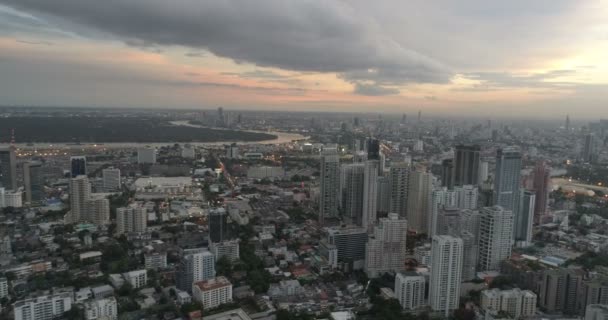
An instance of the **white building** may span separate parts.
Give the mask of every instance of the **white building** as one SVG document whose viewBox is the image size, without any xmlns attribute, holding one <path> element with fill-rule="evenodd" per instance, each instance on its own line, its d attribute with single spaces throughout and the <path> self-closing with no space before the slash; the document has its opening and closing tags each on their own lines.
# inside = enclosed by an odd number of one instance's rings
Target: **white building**
<svg viewBox="0 0 608 320">
<path fill-rule="evenodd" d="M 8 282 L 7 278 L 0 278 L 0 299 L 6 297 L 8 297 Z"/>
<path fill-rule="evenodd" d="M 406 273 L 398 273 L 395 279 L 395 296 L 404 310 L 414 310 L 424 306 L 425 304 L 425 295 L 426 281 L 424 276 L 414 272 L 410 272 Z"/>
<path fill-rule="evenodd" d="M 0 188 L 0 208 L 11 207 L 17 208 L 21 208 L 23 205 L 23 199 L 22 192 L 20 191 L 6 191 L 5 188 Z"/>
<path fill-rule="evenodd" d="M 70 196 L 70 208 L 71 212 L 70 217 L 70 222 L 74 223 L 87 220 L 88 215 L 87 202 L 90 198 L 91 192 L 91 185 L 87 176 L 81 175 L 70 180 L 69 188 Z"/>
<path fill-rule="evenodd" d="M 533 292 L 526 290 L 515 289 L 505 290 L 494 289 L 481 291 L 481 308 L 493 314 L 503 311 L 507 313 L 512 317 L 516 319 L 531 317 L 536 313 L 536 308 L 537 296 Z"/>
<path fill-rule="evenodd" d="M 192 289 L 194 300 L 202 304 L 205 309 L 212 309 L 222 304 L 227 303 L 232 301 L 232 285 L 227 278 L 222 276 L 194 283 Z"/>
<path fill-rule="evenodd" d="M 148 269 L 155 269 L 153 270 L 163 269 L 167 267 L 167 253 L 164 251 L 161 252 L 155 251 L 151 252 L 148 252 L 144 253 L 145 268 Z"/>
<path fill-rule="evenodd" d="M 136 233 L 141 233 L 146 232 L 147 228 L 147 213 L 145 207 L 123 207 L 116 210 L 117 214 L 116 215 L 117 226 L 116 231 L 118 235 L 131 232 Z"/>
<path fill-rule="evenodd" d="M 147 285 L 147 270 L 143 269 L 145 270 L 139 270 L 127 272 L 123 274 L 124 279 L 129 283 L 130 283 L 133 288 L 139 288 L 143 287 Z"/>
<path fill-rule="evenodd" d="M 366 261 L 365 270 L 370 278 L 376 277 L 385 272 L 398 272 L 404 268 L 406 252 L 407 220 L 400 218 L 397 213 L 389 213 L 388 218 L 382 218 L 374 229 L 374 234 L 369 239 L 366 246 Z"/>
<path fill-rule="evenodd" d="M 88 320 L 116 320 L 118 317 L 118 309 L 117 302 L 115 297 L 109 297 L 107 298 L 99 299 L 88 301 L 84 303 L 85 319 Z"/>
<path fill-rule="evenodd" d="M 414 248 L 414 257 L 420 266 L 421 265 L 426 266 L 430 266 L 431 264 L 431 244 L 427 243 L 425 244 Z"/>
<path fill-rule="evenodd" d="M 34 298 L 17 301 L 13 304 L 14 314 L 14 320 L 51 320 L 59 317 L 72 308 L 72 298 L 73 294 L 70 292 L 64 292 L 59 294 L 41 296 Z"/>
<path fill-rule="evenodd" d="M 218 243 L 211 242 L 209 246 L 209 250 L 213 253 L 216 262 L 223 257 L 227 257 L 231 261 L 235 261 L 239 259 L 239 244 L 238 240 L 226 240 Z"/>
<path fill-rule="evenodd" d="M 156 162 L 156 149 L 152 147 L 142 147 L 137 149 L 137 162 L 140 164 L 155 164 Z"/>
<path fill-rule="evenodd" d="M 446 317 L 449 315 L 450 311 L 459 308 L 459 303 L 460 287 L 462 270 L 463 248 L 462 239 L 450 236 L 442 235 L 437 235 L 432 238 L 432 253 L 431 272 L 429 294 L 429 303 L 433 311 L 440 312 Z"/>
<path fill-rule="evenodd" d="M 464 185 L 462 186 L 456 186 L 454 189 L 457 199 L 457 207 L 460 209 L 476 209 L 478 206 L 478 190 L 477 186 L 471 185 Z"/>
<path fill-rule="evenodd" d="M 102 170 L 103 184 L 104 190 L 107 191 L 116 191 L 120 190 L 121 186 L 121 173 L 119 169 L 115 168 L 108 168 Z"/>
<path fill-rule="evenodd" d="M 87 210 L 87 217 L 85 220 L 96 225 L 104 225 L 110 223 L 110 207 L 109 200 L 103 196 L 92 196 L 85 202 L 85 206 Z"/>
<path fill-rule="evenodd" d="M 480 217 L 479 244 L 479 271 L 498 271 L 500 267 L 500 263 L 511 256 L 511 241 L 513 233 L 513 215 L 511 211 L 508 211 L 499 206 L 487 207 L 482 209 Z"/>
</svg>

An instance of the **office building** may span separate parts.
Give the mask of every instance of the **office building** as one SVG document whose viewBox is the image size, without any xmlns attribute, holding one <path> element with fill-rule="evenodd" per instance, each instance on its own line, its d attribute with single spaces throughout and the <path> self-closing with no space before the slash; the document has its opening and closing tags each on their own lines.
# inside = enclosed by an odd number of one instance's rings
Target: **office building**
<svg viewBox="0 0 608 320">
<path fill-rule="evenodd" d="M 226 303 L 232 302 L 232 285 L 227 278 L 221 276 L 219 277 L 203 281 L 198 281 L 192 285 L 192 296 L 194 300 L 202 304 L 204 309 L 211 309 Z"/>
<path fill-rule="evenodd" d="M 155 148 L 147 146 L 148 147 L 141 147 L 137 149 L 137 162 L 140 164 L 155 164 L 156 162 L 156 158 L 157 152 Z"/>
<path fill-rule="evenodd" d="M 339 263 L 352 264 L 354 269 L 363 269 L 365 260 L 365 250 L 368 237 L 367 229 L 359 227 L 352 227 L 333 228 L 328 229 L 327 245 L 335 245 L 338 254 L 337 259 Z"/>
<path fill-rule="evenodd" d="M 340 178 L 340 170 L 339 157 L 335 152 L 325 151 L 321 158 L 320 184 L 319 207 L 319 219 L 321 224 L 324 224 L 325 219 L 331 218 L 333 219 L 338 217 Z"/>
<path fill-rule="evenodd" d="M 479 180 L 480 146 L 476 145 L 456 145 L 454 164 L 454 180 L 456 186 L 471 185 L 476 185 Z"/>
<path fill-rule="evenodd" d="M 506 148 L 497 150 L 496 167 L 494 185 L 494 204 L 500 206 L 506 210 L 511 211 L 516 220 L 519 220 L 520 195 L 520 177 L 522 157 L 520 151 L 514 148 Z"/>
<path fill-rule="evenodd" d="M 390 209 L 390 194 L 391 196 L 389 178 L 385 176 L 379 176 L 377 179 L 378 190 L 377 195 L 377 213 L 387 214 Z"/>
<path fill-rule="evenodd" d="M 455 180 L 454 173 L 455 175 L 454 159 L 445 159 L 442 161 L 441 172 L 441 186 L 446 188 L 450 190 L 454 188 L 455 184 Z"/>
<path fill-rule="evenodd" d="M 362 208 L 363 206 L 362 217 L 362 221 L 361 226 L 369 230 L 372 228 L 376 221 L 377 213 L 377 184 L 379 160 L 369 160 L 365 162 L 364 175 L 363 197 Z"/>
<path fill-rule="evenodd" d="M 395 278 L 395 297 L 399 302 L 403 310 L 415 310 L 425 306 L 425 302 L 426 282 L 425 277 L 415 272 L 403 272 L 397 274 Z"/>
<path fill-rule="evenodd" d="M 71 310 L 73 301 L 73 294 L 70 292 L 63 292 L 63 293 L 40 296 L 35 298 L 26 299 L 18 301 L 13 304 L 14 318 L 16 320 L 50 320 L 59 318 L 66 312 Z"/>
<path fill-rule="evenodd" d="M 231 143 L 233 144 L 227 145 L 225 147 L 225 154 L 227 159 L 238 159 L 239 157 L 239 148 L 237 144 L 235 143 Z"/>
<path fill-rule="evenodd" d="M 132 233 L 141 233 L 146 232 L 147 228 L 147 213 L 145 207 L 124 207 L 122 208 L 117 208 L 116 213 L 116 219 L 117 225 L 116 230 L 117 234 Z"/>
<path fill-rule="evenodd" d="M 103 196 L 94 196 L 85 201 L 85 205 L 87 210 L 87 214 L 85 220 L 96 225 L 105 225 L 110 223 L 110 204 L 108 199 Z"/>
<path fill-rule="evenodd" d="M 227 238 L 228 227 L 227 220 L 227 212 L 222 208 L 217 208 L 209 211 L 208 219 L 209 233 L 209 238 L 210 242 L 220 242 Z"/>
<path fill-rule="evenodd" d="M 233 262 L 239 259 L 239 240 L 225 240 L 221 242 L 211 242 L 209 246 L 209 250 L 214 254 L 215 262 L 224 257 Z"/>
<path fill-rule="evenodd" d="M 103 187 L 106 192 L 113 191 L 121 191 L 121 173 L 119 169 L 115 168 L 108 168 L 102 170 Z"/>
<path fill-rule="evenodd" d="M 534 222 L 539 224 L 541 217 L 546 214 L 548 206 L 548 202 L 550 190 L 550 180 L 551 168 L 547 165 L 545 161 L 539 161 L 536 165 L 534 171 L 534 186 L 535 193 Z"/>
<path fill-rule="evenodd" d="M 84 314 L 86 320 L 116 320 L 118 317 L 118 306 L 117 301 L 115 297 L 109 297 L 100 299 L 89 300 L 84 303 Z"/>
<path fill-rule="evenodd" d="M 513 225 L 514 221 L 512 212 L 499 206 L 482 208 L 480 216 L 479 235 L 479 271 L 496 271 L 500 270 L 500 263 L 511 256 L 511 241 L 513 233 Z"/>
<path fill-rule="evenodd" d="M 433 183 L 433 174 L 423 171 L 416 170 L 411 172 L 410 175 L 408 187 L 407 204 L 407 218 L 410 228 L 418 233 L 424 233 L 428 234 L 429 230 L 430 222 L 429 216 L 431 212 L 431 202 Z"/>
<path fill-rule="evenodd" d="M 6 190 L 16 190 L 18 186 L 17 185 L 16 156 L 13 147 L 2 147 L 0 150 L 0 188 L 4 188 Z"/>
<path fill-rule="evenodd" d="M 42 163 L 38 161 L 31 161 L 33 162 L 28 162 L 23 165 L 23 174 L 25 193 L 25 198 L 27 203 L 39 203 L 46 198 L 44 185 L 45 181 L 42 170 Z"/>
<path fill-rule="evenodd" d="M 88 174 L 87 169 L 87 161 L 85 156 L 74 156 L 70 158 L 71 177 L 74 178 L 81 175 L 86 175 Z"/>
<path fill-rule="evenodd" d="M 366 141 L 367 160 L 380 160 L 380 155 L 381 151 L 380 150 L 380 141 L 377 139 L 372 138 L 368 138 Z"/>
<path fill-rule="evenodd" d="M 393 212 L 399 214 L 400 217 L 405 218 L 407 217 L 407 207 L 408 191 L 410 171 L 410 164 L 403 162 L 392 164 L 389 173 L 390 195 L 390 201 L 389 212 Z"/>
<path fill-rule="evenodd" d="M 459 305 L 460 287 L 462 271 L 463 247 L 462 239 L 444 235 L 437 235 L 432 238 L 431 253 L 431 273 L 429 291 L 429 303 L 433 311 L 440 313 L 445 317 L 449 316 L 450 311 L 458 309 Z"/>
<path fill-rule="evenodd" d="M 534 218 L 534 214 L 536 194 L 534 191 L 526 190 L 522 190 L 521 201 L 521 205 L 519 213 L 514 222 L 515 236 L 515 241 L 517 245 L 521 247 L 525 247 L 531 245 L 532 241 L 532 237 Z"/>
<path fill-rule="evenodd" d="M 71 209 L 70 217 L 71 223 L 74 223 L 82 221 L 86 221 L 88 217 L 87 202 L 90 198 L 91 192 L 91 185 L 87 176 L 85 175 L 80 175 L 71 179 L 69 187 L 70 189 L 70 211 Z"/>
<path fill-rule="evenodd" d="M 582 156 L 583 161 L 587 163 L 594 163 L 596 159 L 595 135 L 592 133 L 588 133 L 585 137 Z"/>
<path fill-rule="evenodd" d="M 341 189 L 341 205 L 343 217 L 349 222 L 356 225 L 362 225 L 363 211 L 364 174 L 365 170 L 365 163 L 355 163 L 353 164 L 346 164 L 341 167 L 341 182 L 342 180 Z"/>
<path fill-rule="evenodd" d="M 397 272 L 404 269 L 406 252 L 407 220 L 401 218 L 395 213 L 389 213 L 388 217 L 380 219 L 379 223 L 375 226 L 373 235 L 369 237 L 366 247 L 365 266 L 365 270 L 369 278 L 377 277 L 383 273 L 388 272 Z"/>
<path fill-rule="evenodd" d="M 504 312 L 514 319 L 528 318 L 534 316 L 536 312 L 537 296 L 532 291 L 515 288 L 510 290 L 501 290 L 497 289 L 485 290 L 481 291 L 481 301 L 480 305 L 482 309 L 493 314 L 497 314 L 500 312 Z"/>
<path fill-rule="evenodd" d="M 213 254 L 205 248 L 196 248 L 194 249 L 185 249 L 183 252 L 182 258 L 176 272 L 177 286 L 179 289 L 190 292 L 193 283 L 214 278 L 216 274 L 215 267 L 215 258 Z"/>
</svg>

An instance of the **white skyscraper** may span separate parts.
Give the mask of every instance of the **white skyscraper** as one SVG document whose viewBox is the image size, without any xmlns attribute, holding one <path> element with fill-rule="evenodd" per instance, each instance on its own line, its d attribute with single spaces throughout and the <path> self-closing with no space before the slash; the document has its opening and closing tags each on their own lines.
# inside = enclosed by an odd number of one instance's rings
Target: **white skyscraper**
<svg viewBox="0 0 608 320">
<path fill-rule="evenodd" d="M 414 272 L 408 272 L 404 273 L 397 273 L 395 280 L 395 296 L 404 310 L 414 310 L 424 306 L 425 304 L 425 295 L 426 281 L 424 276 Z"/>
<path fill-rule="evenodd" d="M 340 174 L 339 157 L 336 152 L 326 151 L 326 153 L 322 155 L 321 160 L 319 206 L 320 210 L 319 215 L 319 220 L 322 225 L 326 218 L 336 218 L 338 214 L 340 179 Z"/>
<path fill-rule="evenodd" d="M 70 208 L 71 212 L 70 217 L 70 222 L 73 223 L 86 220 L 87 218 L 87 202 L 90 198 L 91 190 L 91 185 L 87 176 L 83 175 L 70 179 Z"/>
<path fill-rule="evenodd" d="M 116 214 L 117 227 L 116 230 L 117 234 L 129 233 L 131 232 L 135 233 L 139 233 L 146 232 L 147 226 L 147 213 L 145 207 L 126 207 L 122 208 L 118 208 Z"/>
<path fill-rule="evenodd" d="M 429 217 L 429 229 L 427 234 L 431 237 L 437 234 L 437 226 L 439 210 L 443 208 L 455 208 L 457 204 L 457 199 L 455 190 L 450 190 L 446 187 L 442 187 L 432 191 L 431 200 L 431 205 Z"/>
<path fill-rule="evenodd" d="M 433 175 L 428 172 L 416 170 L 410 173 L 407 201 L 407 218 L 410 228 L 419 233 L 428 233 L 429 231 L 431 208 L 431 202 L 433 182 Z"/>
<path fill-rule="evenodd" d="M 407 214 L 408 183 L 410 172 L 410 165 L 407 163 L 401 162 L 403 163 L 394 163 L 391 167 L 389 173 L 390 201 L 389 212 L 393 212 L 399 214 L 399 217 L 406 218 Z"/>
<path fill-rule="evenodd" d="M 502 261 L 510 257 L 511 253 L 511 241 L 513 233 L 513 223 L 514 221 L 512 212 L 499 206 L 482 208 L 480 217 L 479 244 L 479 271 L 495 271 L 499 270 Z"/>
<path fill-rule="evenodd" d="M 103 182 L 103 186 L 105 191 L 116 191 L 120 190 L 121 186 L 121 174 L 119 169 L 113 168 L 102 169 Z"/>
<path fill-rule="evenodd" d="M 376 277 L 385 272 L 396 272 L 404 269 L 406 252 L 407 220 L 401 218 L 395 213 L 390 213 L 387 218 L 382 218 L 374 229 L 374 233 L 369 239 L 366 246 L 366 261 L 365 270 L 370 278 Z"/>
<path fill-rule="evenodd" d="M 368 160 L 365 164 L 364 177 L 363 200 L 363 208 L 362 227 L 370 230 L 376 221 L 377 213 L 377 194 L 378 180 L 377 182 L 379 161 L 377 160 Z"/>
<path fill-rule="evenodd" d="M 433 311 L 440 312 L 447 317 L 450 311 L 457 309 L 459 305 L 460 287 L 462 270 L 463 248 L 462 239 L 450 236 L 441 235 L 433 236 L 432 243 L 431 273 L 430 282 L 429 303 Z"/>
</svg>

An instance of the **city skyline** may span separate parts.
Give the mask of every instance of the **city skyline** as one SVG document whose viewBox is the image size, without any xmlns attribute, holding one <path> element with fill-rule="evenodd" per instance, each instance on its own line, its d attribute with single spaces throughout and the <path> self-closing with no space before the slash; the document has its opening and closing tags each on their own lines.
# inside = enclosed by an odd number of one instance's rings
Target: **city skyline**
<svg viewBox="0 0 608 320">
<path fill-rule="evenodd" d="M 365 1 L 343 2 L 308 1 L 295 3 L 270 0 L 251 5 L 234 2 L 222 4 L 206 1 L 180 0 L 169 6 L 162 1 L 120 1 L 89 4 L 79 1 L 1 0 L 0 5 L 0 91 L 2 105 L 176 108 L 213 108 L 221 105 L 227 109 L 353 112 L 370 111 L 389 113 L 416 112 L 422 109 L 424 114 L 561 118 L 575 110 L 578 119 L 608 116 L 605 107 L 608 65 L 602 59 L 608 52 L 604 39 L 607 27 L 603 22 L 608 6 L 598 1 L 553 1 L 494 3 L 471 1 L 459 4 L 384 1 L 371 5 Z M 129 13 L 138 14 L 134 20 Z"/>
</svg>

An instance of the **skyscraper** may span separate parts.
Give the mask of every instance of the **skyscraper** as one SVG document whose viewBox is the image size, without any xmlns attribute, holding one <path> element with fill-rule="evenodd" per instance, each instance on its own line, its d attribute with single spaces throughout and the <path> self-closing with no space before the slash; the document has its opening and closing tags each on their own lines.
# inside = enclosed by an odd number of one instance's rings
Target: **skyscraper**
<svg viewBox="0 0 608 320">
<path fill-rule="evenodd" d="M 26 202 L 32 203 L 35 202 L 37 203 L 45 199 L 44 181 L 44 177 L 42 173 L 42 163 L 37 161 L 32 162 L 28 162 L 23 165 L 23 172 Z"/>
<path fill-rule="evenodd" d="M 534 171 L 534 188 L 536 197 L 535 201 L 534 214 L 534 222 L 539 223 L 542 216 L 546 214 L 547 209 L 547 205 L 550 189 L 550 174 L 551 170 L 544 161 L 539 161 L 536 165 Z"/>
<path fill-rule="evenodd" d="M 16 158 L 14 149 L 11 147 L 7 147 L 5 148 L 0 148 L 0 187 L 9 190 L 16 190 L 17 188 Z"/>
<path fill-rule="evenodd" d="M 378 187 L 377 211 L 384 214 L 388 213 L 390 209 L 390 187 L 389 178 L 385 176 L 379 176 L 377 180 Z"/>
<path fill-rule="evenodd" d="M 340 169 L 339 158 L 336 152 L 329 151 L 325 151 L 321 158 L 320 196 L 319 207 L 319 223 L 324 224 L 326 218 L 334 218 L 338 217 L 338 200 L 340 181 Z"/>
<path fill-rule="evenodd" d="M 341 194 L 342 201 L 341 206 L 343 215 L 345 219 L 349 220 L 349 222 L 358 225 L 362 225 L 363 211 L 364 174 L 365 170 L 365 163 L 355 163 L 353 164 L 346 164 L 341 166 L 341 182 L 342 180 Z"/>
<path fill-rule="evenodd" d="M 594 163 L 595 161 L 595 135 L 592 133 L 588 133 L 585 137 L 582 157 L 584 162 L 589 163 Z"/>
<path fill-rule="evenodd" d="M 86 220 L 87 216 L 87 208 L 86 204 L 87 200 L 89 200 L 91 192 L 91 185 L 87 176 L 85 175 L 80 175 L 70 180 L 70 208 L 71 212 L 70 217 L 70 221 L 73 223 Z"/>
<path fill-rule="evenodd" d="M 327 243 L 336 247 L 337 251 L 337 260 L 341 263 L 352 264 L 353 269 L 363 269 L 365 261 L 365 250 L 368 237 L 367 229 L 359 227 L 344 227 L 342 228 L 332 228 L 328 230 L 328 234 Z"/>
<path fill-rule="evenodd" d="M 498 206 L 483 208 L 481 211 L 479 231 L 479 271 L 498 271 L 502 261 L 510 257 L 511 253 L 511 242 L 513 235 L 513 223 L 514 221 L 512 211 L 503 208 Z"/>
<path fill-rule="evenodd" d="M 371 231 L 371 228 L 376 221 L 377 213 L 377 202 L 378 172 L 379 160 L 369 160 L 365 162 L 364 175 L 363 202 L 363 213 L 361 226 Z"/>
<path fill-rule="evenodd" d="M 569 115 L 566 115 L 565 126 L 565 130 L 569 132 L 570 130 L 570 119 Z"/>
<path fill-rule="evenodd" d="M 463 185 L 455 188 L 454 190 L 456 194 L 457 204 L 456 206 L 460 209 L 476 209 L 478 206 L 478 188 L 473 185 Z"/>
<path fill-rule="evenodd" d="M 441 182 L 443 187 L 448 187 L 446 188 L 450 189 L 454 188 L 455 184 L 454 175 L 454 160 L 452 159 L 443 159 L 442 163 Z"/>
<path fill-rule="evenodd" d="M 227 214 L 224 208 L 219 208 L 210 210 L 208 217 L 209 237 L 210 242 L 218 243 L 227 239 L 228 226 L 227 223 Z"/>
<path fill-rule="evenodd" d="M 440 312 L 446 317 L 449 316 L 450 311 L 459 308 L 460 285 L 462 272 L 463 248 L 462 239 L 445 235 L 437 235 L 432 238 L 431 255 L 431 272 L 429 292 L 429 303 L 433 311 Z"/>
<path fill-rule="evenodd" d="M 399 216 L 405 218 L 407 214 L 408 185 L 410 172 L 410 164 L 403 162 L 395 163 L 391 166 L 389 173 L 390 199 L 389 212 L 393 212 L 399 214 Z"/>
<path fill-rule="evenodd" d="M 117 234 L 130 233 L 141 233 L 146 232 L 147 228 L 147 215 L 145 207 L 125 207 L 123 208 L 118 208 L 116 211 L 116 216 L 117 226 L 116 230 Z"/>
<path fill-rule="evenodd" d="M 103 196 L 99 196 L 97 197 L 91 197 L 86 201 L 87 215 L 86 221 L 87 221 L 96 225 L 102 225 L 110 223 L 110 209 L 109 200 Z"/>
<path fill-rule="evenodd" d="M 87 164 L 86 157 L 84 156 L 74 156 L 70 158 L 71 170 L 71 177 L 74 178 L 80 175 L 87 175 Z"/>
<path fill-rule="evenodd" d="M 497 149 L 496 168 L 494 186 L 494 204 L 502 207 L 507 211 L 511 211 L 517 221 L 517 218 L 520 205 L 520 183 L 521 165 L 522 159 L 520 151 L 514 148 Z"/>
<path fill-rule="evenodd" d="M 395 213 L 389 213 L 388 217 L 380 219 L 378 225 L 374 227 L 374 232 L 368 240 L 366 247 L 366 261 L 365 270 L 370 278 L 376 277 L 385 272 L 398 272 L 404 268 L 406 252 L 407 220 L 401 218 Z"/>
<path fill-rule="evenodd" d="M 414 310 L 423 306 L 425 302 L 426 281 L 424 276 L 414 272 L 404 272 L 402 273 L 398 273 L 395 278 L 395 296 L 404 310 Z"/>
<path fill-rule="evenodd" d="M 470 281 L 476 278 L 478 251 L 477 236 L 467 231 L 461 231 L 460 236 L 463 242 L 463 258 L 462 277 L 462 281 Z"/>
<path fill-rule="evenodd" d="M 115 191 L 120 190 L 121 186 L 121 174 L 119 169 L 115 168 L 108 168 L 102 170 L 103 184 L 105 191 Z"/>
<path fill-rule="evenodd" d="M 176 272 L 176 282 L 178 289 L 191 292 L 193 283 L 214 278 L 216 273 L 215 268 L 215 259 L 213 254 L 205 248 L 197 248 L 193 249 L 186 249 L 183 251 L 182 258 Z"/>
<path fill-rule="evenodd" d="M 458 145 L 455 150 L 454 171 L 454 181 L 456 186 L 469 185 L 476 185 L 478 181 L 480 157 L 480 146 L 476 145 Z"/>
<path fill-rule="evenodd" d="M 377 139 L 372 138 L 368 138 L 366 142 L 366 150 L 368 155 L 367 159 L 370 160 L 380 160 L 380 141 Z"/>
<path fill-rule="evenodd" d="M 431 198 L 432 194 L 433 178 L 432 174 L 425 171 L 415 170 L 410 173 L 408 188 L 407 203 L 407 219 L 411 229 L 412 229 L 419 233 L 428 233 L 430 223 L 429 218 L 431 211 Z"/>
</svg>

